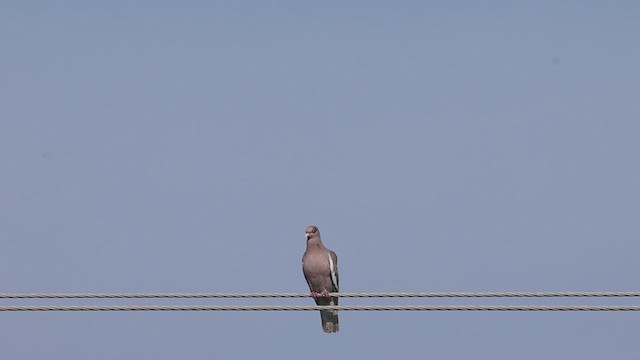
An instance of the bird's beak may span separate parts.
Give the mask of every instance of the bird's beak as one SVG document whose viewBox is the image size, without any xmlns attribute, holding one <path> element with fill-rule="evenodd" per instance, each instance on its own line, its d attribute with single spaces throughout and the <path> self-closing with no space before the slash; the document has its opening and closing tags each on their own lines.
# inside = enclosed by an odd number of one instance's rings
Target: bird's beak
<svg viewBox="0 0 640 360">
<path fill-rule="evenodd" d="M 309 240 L 311 236 L 311 234 L 307 233 L 305 233 L 305 236 L 306 240 Z"/>
</svg>

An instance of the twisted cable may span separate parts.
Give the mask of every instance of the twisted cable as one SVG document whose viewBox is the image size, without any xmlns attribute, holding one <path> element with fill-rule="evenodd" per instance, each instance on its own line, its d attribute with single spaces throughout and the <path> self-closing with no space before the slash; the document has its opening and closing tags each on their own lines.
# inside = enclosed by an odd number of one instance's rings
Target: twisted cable
<svg viewBox="0 0 640 360">
<path fill-rule="evenodd" d="M 0 311 L 24 312 L 29 311 L 151 311 L 309 311 L 328 310 L 351 311 L 640 311 L 640 306 L 542 306 L 500 305 L 490 306 L 486 305 L 470 306 L 425 305 L 379 306 L 262 306 L 227 306 L 221 305 L 199 306 L 171 306 L 157 305 L 155 306 L 0 306 Z"/>
<path fill-rule="evenodd" d="M 329 293 L 331 297 L 354 298 L 502 298 L 524 298 L 565 297 L 640 297 L 640 292 L 366 292 L 358 292 L 346 293 Z M 76 299 L 80 298 L 93 299 L 137 299 L 160 298 L 308 298 L 310 293 L 0 293 L 0 299 Z"/>
</svg>

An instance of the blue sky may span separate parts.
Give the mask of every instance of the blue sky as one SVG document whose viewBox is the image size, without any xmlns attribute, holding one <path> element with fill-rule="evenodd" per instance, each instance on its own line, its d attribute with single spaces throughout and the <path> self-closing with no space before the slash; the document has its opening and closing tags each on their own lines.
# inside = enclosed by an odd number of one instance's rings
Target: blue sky
<svg viewBox="0 0 640 360">
<path fill-rule="evenodd" d="M 320 227 L 325 245 L 339 253 L 341 291 L 637 291 L 640 179 L 640 3 L 554 1 L 542 2 L 263 2 L 153 1 L 91 3 L 80 1 L 37 2 L 5 1 L 0 4 L 0 224 L 2 292 L 307 292 L 299 261 L 305 248 L 304 228 L 311 223 Z M 326 359 L 332 357 L 544 358 L 637 359 L 640 354 L 636 313 L 341 313 L 341 333 L 324 335 L 317 313 L 206 313 L 0 313 L 1 356 L 8 359 L 86 359 L 242 357 Z M 343 299 L 342 304 L 533 304 L 534 300 L 447 300 L 405 301 Z M 603 304 L 604 300 L 557 299 L 534 304 Z M 263 303 L 312 305 L 308 298 Z M 158 304 L 211 304 L 204 300 L 156 302 Z M 129 300 L 103 304 L 152 304 Z M 606 303 L 635 304 L 632 299 Z"/>
</svg>

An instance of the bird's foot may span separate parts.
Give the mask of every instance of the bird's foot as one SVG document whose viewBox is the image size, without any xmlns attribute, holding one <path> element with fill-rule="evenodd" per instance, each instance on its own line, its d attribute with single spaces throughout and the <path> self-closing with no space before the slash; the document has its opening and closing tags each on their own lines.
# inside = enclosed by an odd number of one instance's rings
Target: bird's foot
<svg viewBox="0 0 640 360">
<path fill-rule="evenodd" d="M 310 295 L 311 295 L 312 298 L 316 299 L 318 298 L 318 294 L 317 292 L 312 290 Z"/>
<path fill-rule="evenodd" d="M 327 298 L 329 297 L 329 293 L 326 289 L 322 291 L 321 294 L 322 297 Z"/>
</svg>

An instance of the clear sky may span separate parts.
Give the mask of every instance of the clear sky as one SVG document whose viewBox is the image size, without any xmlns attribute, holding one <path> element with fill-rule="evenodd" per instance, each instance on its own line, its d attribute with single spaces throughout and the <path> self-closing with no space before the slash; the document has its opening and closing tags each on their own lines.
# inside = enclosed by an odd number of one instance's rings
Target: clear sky
<svg viewBox="0 0 640 360">
<path fill-rule="evenodd" d="M 635 1 L 481 1 L 317 2 L 211 1 L 1 1 L 0 14 L 0 292 L 308 292 L 299 263 L 305 248 L 304 228 L 311 223 L 320 227 L 325 245 L 339 254 L 341 291 L 637 291 L 640 244 L 640 3 Z M 129 313 L 0 313 L 0 357 L 4 359 L 67 359 L 290 358 L 519 358 L 639 359 L 639 313 L 441 313 L 341 312 L 341 333 L 324 335 L 317 312 L 217 313 Z M 632 300 L 410 300 L 342 299 L 343 304 L 638 304 Z M 313 304 L 311 299 L 254 301 L 96 301 L 101 304 Z M 57 301 L 25 301 L 20 304 L 61 304 Z"/>
</svg>

